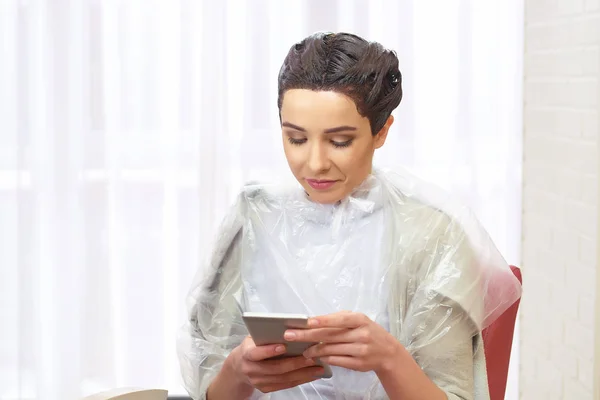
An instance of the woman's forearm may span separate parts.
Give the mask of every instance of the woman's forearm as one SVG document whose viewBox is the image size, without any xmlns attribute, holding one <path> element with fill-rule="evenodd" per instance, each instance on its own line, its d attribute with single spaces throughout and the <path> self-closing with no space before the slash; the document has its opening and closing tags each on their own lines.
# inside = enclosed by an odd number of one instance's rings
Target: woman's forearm
<svg viewBox="0 0 600 400">
<path fill-rule="evenodd" d="M 425 373 L 415 361 L 407 350 L 399 344 L 398 349 L 380 371 L 377 371 L 377 375 L 390 400 L 447 400 L 447 396 Z"/>
<path fill-rule="evenodd" d="M 254 391 L 253 387 L 239 379 L 236 375 L 230 358 L 228 357 L 225 361 L 220 371 L 210 385 L 207 392 L 207 400 L 244 400 L 250 397 Z"/>
</svg>

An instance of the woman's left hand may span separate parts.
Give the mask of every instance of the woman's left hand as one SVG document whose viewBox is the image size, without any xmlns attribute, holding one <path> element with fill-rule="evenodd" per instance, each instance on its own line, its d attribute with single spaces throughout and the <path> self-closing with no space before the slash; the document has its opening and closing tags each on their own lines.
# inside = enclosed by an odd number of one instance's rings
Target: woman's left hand
<svg viewBox="0 0 600 400">
<path fill-rule="evenodd" d="M 382 327 L 363 314 L 350 312 L 340 312 L 310 319 L 308 323 L 309 329 L 295 329 L 287 330 L 284 336 L 286 340 L 294 342 L 315 342 L 319 343 L 305 351 L 304 356 L 311 359 L 318 358 L 327 364 L 362 372 L 371 371 L 378 373 L 393 369 L 401 359 L 402 353 L 406 351 L 399 341 Z"/>
</svg>

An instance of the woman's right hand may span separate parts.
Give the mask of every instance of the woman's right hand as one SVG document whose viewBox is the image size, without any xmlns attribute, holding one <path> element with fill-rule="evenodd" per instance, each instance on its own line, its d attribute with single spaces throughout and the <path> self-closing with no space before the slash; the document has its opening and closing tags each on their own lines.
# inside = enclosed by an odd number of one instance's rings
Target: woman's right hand
<svg viewBox="0 0 600 400">
<path fill-rule="evenodd" d="M 319 379 L 324 372 L 322 367 L 316 365 L 314 361 L 301 356 L 272 360 L 268 359 L 285 353 L 285 347 L 281 345 L 256 346 L 251 338 L 247 337 L 230 355 L 233 369 L 241 380 L 264 393 L 274 392 L 290 388 Z"/>
</svg>

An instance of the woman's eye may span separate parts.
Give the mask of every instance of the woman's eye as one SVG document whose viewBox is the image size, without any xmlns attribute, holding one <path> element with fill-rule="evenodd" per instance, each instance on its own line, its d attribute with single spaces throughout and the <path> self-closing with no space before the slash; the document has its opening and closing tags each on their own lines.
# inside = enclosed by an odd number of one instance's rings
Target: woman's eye
<svg viewBox="0 0 600 400">
<path fill-rule="evenodd" d="M 307 140 L 306 138 L 300 139 L 296 139 L 292 137 L 288 137 L 288 140 L 290 144 L 295 145 L 300 145 L 306 142 Z"/>
<path fill-rule="evenodd" d="M 331 141 L 331 142 L 335 147 L 339 148 L 343 148 L 347 147 L 351 145 L 353 141 L 354 140 L 350 139 L 342 142 L 335 141 Z"/>
</svg>

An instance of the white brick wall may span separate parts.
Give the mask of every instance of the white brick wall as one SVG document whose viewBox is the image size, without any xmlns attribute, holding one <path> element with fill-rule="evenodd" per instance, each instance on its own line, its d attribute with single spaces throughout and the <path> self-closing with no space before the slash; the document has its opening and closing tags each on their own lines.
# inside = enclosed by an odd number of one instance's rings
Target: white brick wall
<svg viewBox="0 0 600 400">
<path fill-rule="evenodd" d="M 552 399 L 584 400 L 593 398 L 594 382 L 594 361 L 600 365 L 600 359 L 594 356 L 595 335 L 600 335 L 594 317 L 600 310 L 596 305 L 598 235 L 598 150 L 600 111 L 600 0 L 526 0 L 525 21 L 524 142 L 523 187 L 523 269 L 525 288 L 521 311 L 521 361 L 520 376 L 521 400 Z"/>
</svg>

